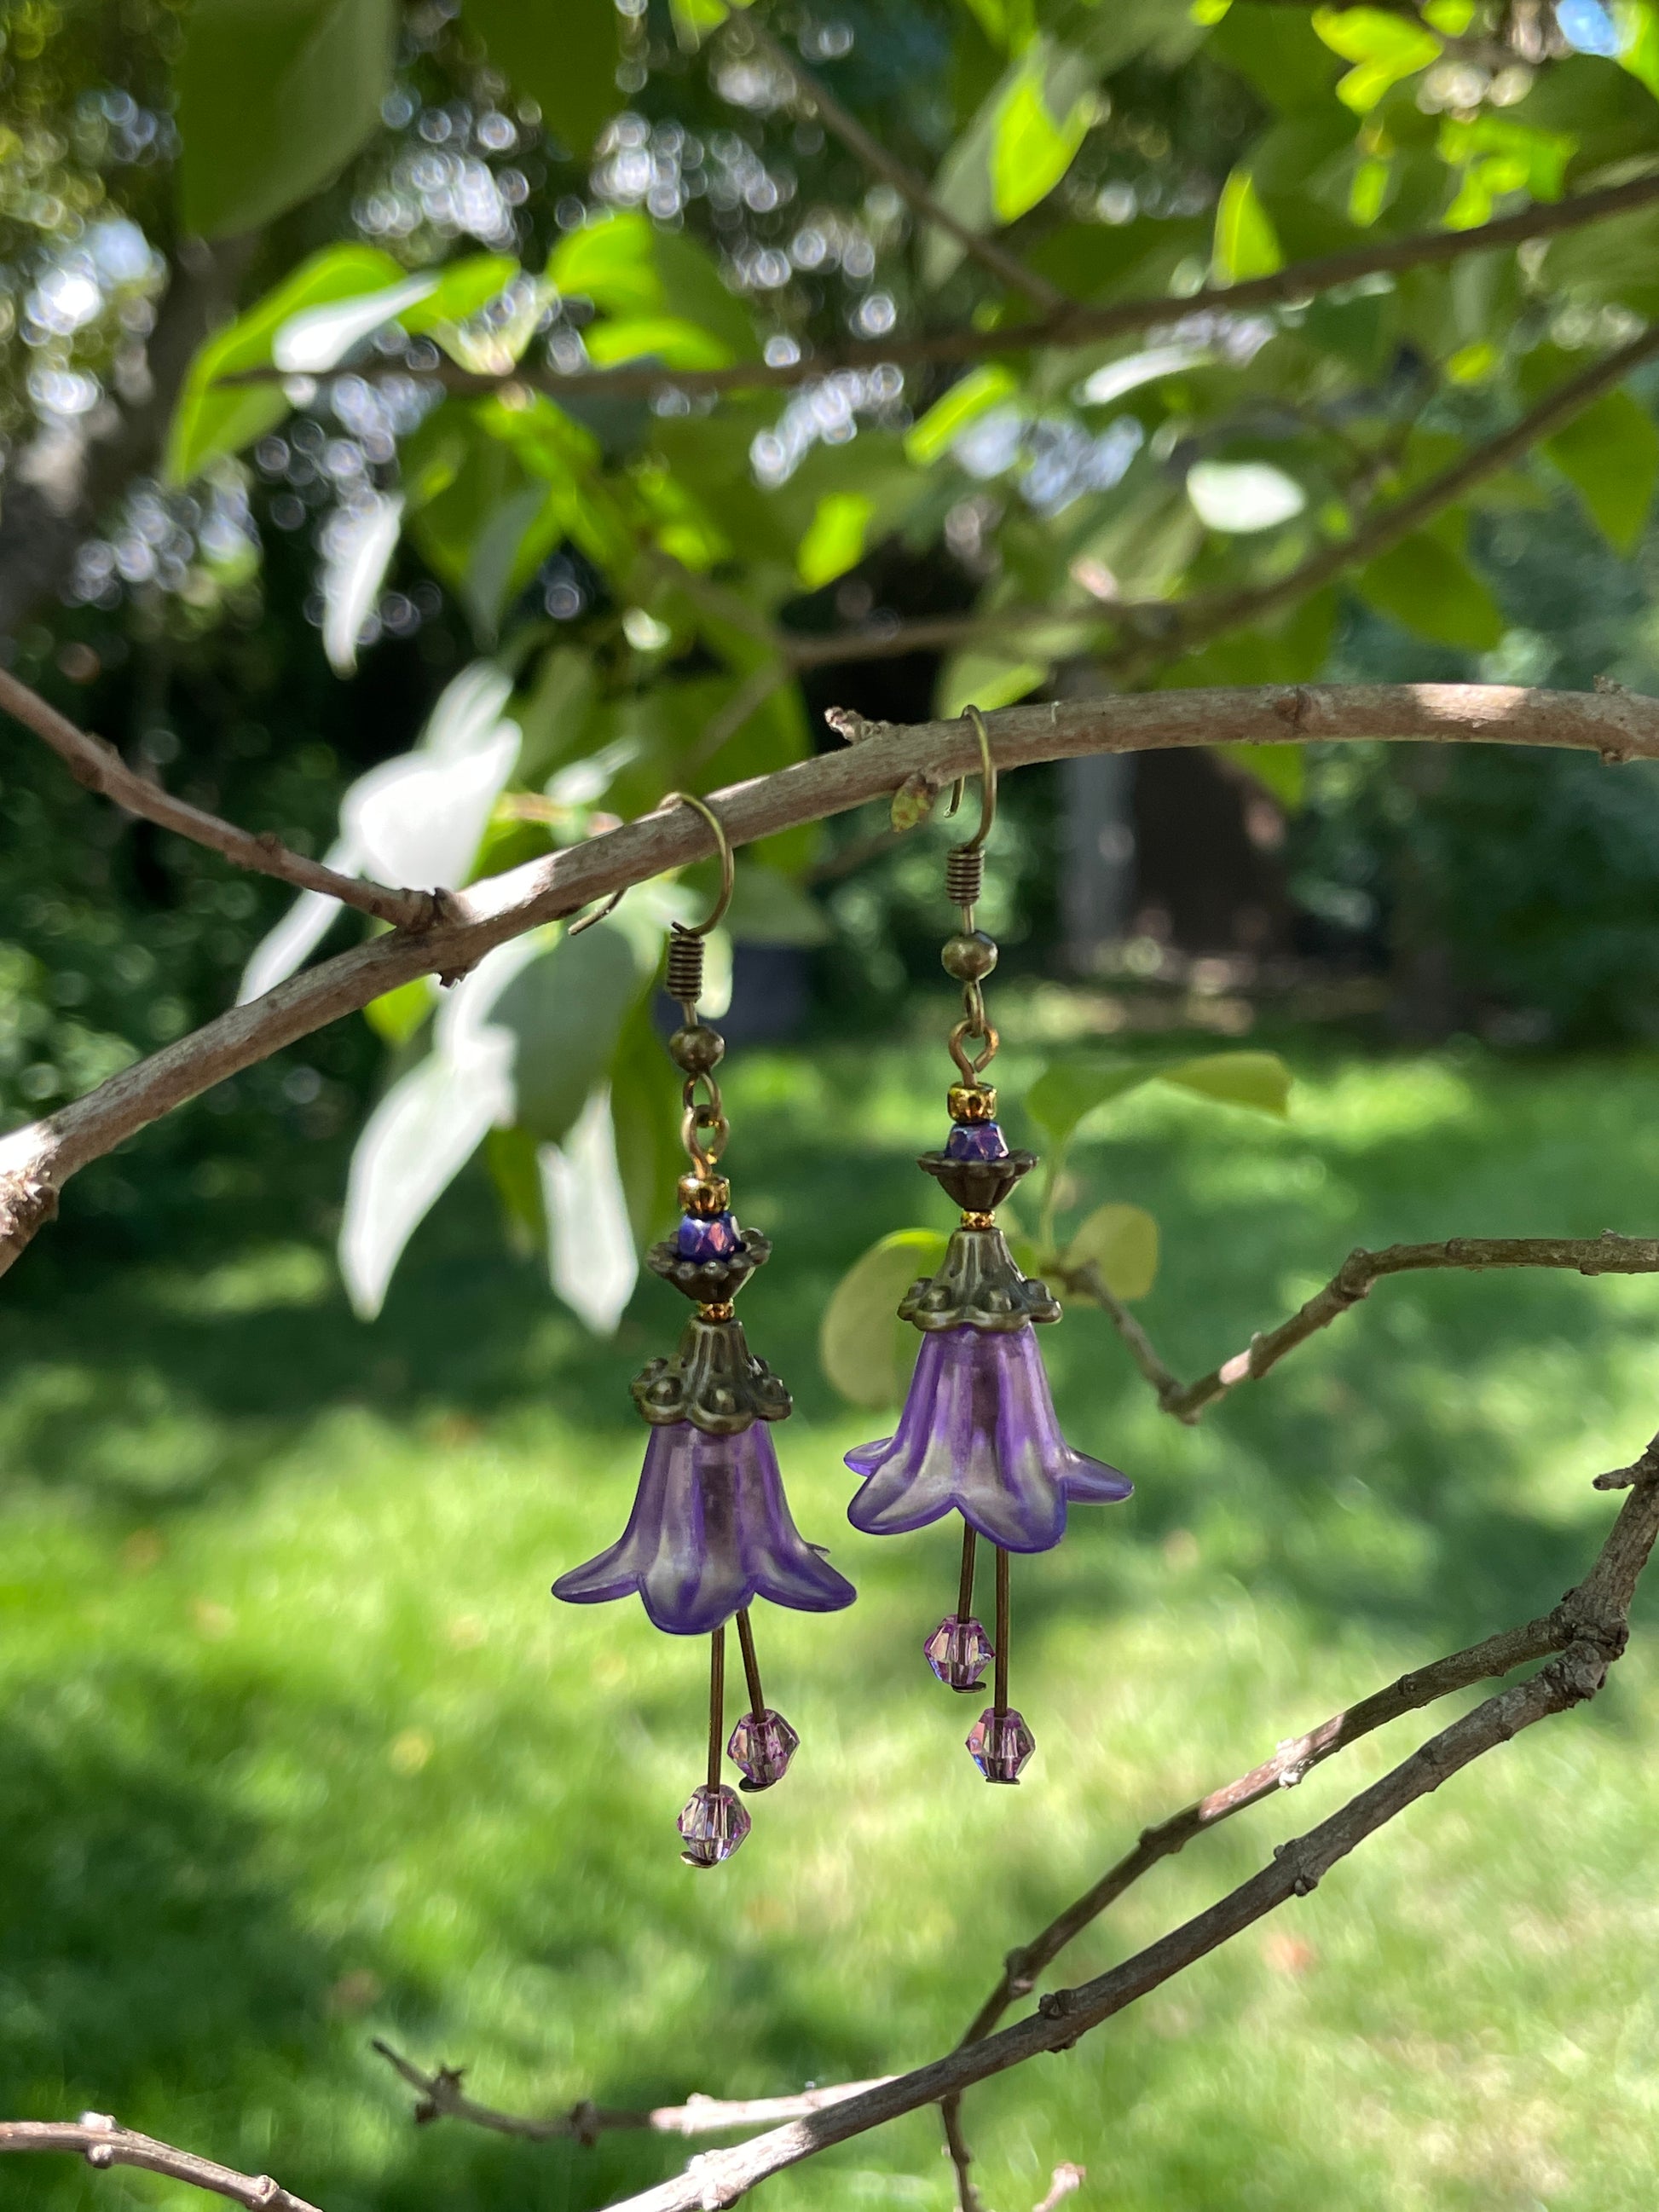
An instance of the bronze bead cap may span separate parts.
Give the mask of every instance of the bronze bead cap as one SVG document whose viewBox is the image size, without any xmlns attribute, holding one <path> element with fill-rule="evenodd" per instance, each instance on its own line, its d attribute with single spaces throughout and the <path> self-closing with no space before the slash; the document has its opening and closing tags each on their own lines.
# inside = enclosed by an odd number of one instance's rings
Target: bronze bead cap
<svg viewBox="0 0 1659 2212">
<path fill-rule="evenodd" d="M 675 1238 L 665 1238 L 649 1248 L 645 1258 L 651 1270 L 687 1297 L 703 1305 L 729 1304 L 756 1269 L 770 1259 L 770 1240 L 754 1229 L 744 1229 L 736 1248 L 723 1256 L 699 1261 L 681 1254 Z"/>
<path fill-rule="evenodd" d="M 949 1197 L 964 1212 L 989 1214 L 1007 1198 L 1019 1180 L 1037 1164 L 1037 1156 L 1029 1151 L 1014 1151 L 998 1159 L 957 1159 L 943 1150 L 918 1155 L 917 1164 L 936 1179 Z"/>
<path fill-rule="evenodd" d="M 951 1237 L 944 1259 L 935 1275 L 915 1281 L 899 1306 L 899 1316 L 925 1333 L 968 1326 L 991 1332 L 1012 1332 L 1030 1322 L 1049 1323 L 1060 1318 L 1061 1307 L 1042 1280 L 1024 1278 L 1016 1264 L 1001 1231 L 994 1226 L 957 1229 Z"/>
<path fill-rule="evenodd" d="M 749 1353 L 741 1323 L 732 1319 L 712 1320 L 700 1313 L 691 1317 L 673 1355 L 651 1360 L 629 1387 L 642 1418 L 655 1426 L 685 1421 L 708 1434 L 734 1434 L 750 1427 L 756 1420 L 777 1421 L 790 1414 L 793 1401 L 786 1386 L 762 1360 Z"/>
</svg>

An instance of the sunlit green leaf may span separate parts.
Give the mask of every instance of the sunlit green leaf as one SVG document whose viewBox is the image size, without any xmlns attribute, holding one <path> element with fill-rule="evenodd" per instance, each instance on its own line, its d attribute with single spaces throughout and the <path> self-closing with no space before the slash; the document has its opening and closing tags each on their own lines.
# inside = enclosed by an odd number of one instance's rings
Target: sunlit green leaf
<svg viewBox="0 0 1659 2212">
<path fill-rule="evenodd" d="M 311 256 L 262 300 L 204 343 L 191 362 L 169 429 L 165 472 L 170 483 L 183 484 L 219 456 L 240 451 L 285 418 L 291 404 L 279 386 L 216 386 L 216 379 L 270 364 L 276 333 L 296 315 L 312 307 L 386 289 L 402 278 L 399 264 L 379 248 L 339 245 Z"/>
<path fill-rule="evenodd" d="M 1157 1070 L 1162 1080 L 1222 1103 L 1244 1106 L 1282 1118 L 1288 1115 L 1291 1074 L 1287 1064 L 1274 1053 L 1232 1051 L 1200 1056 Z"/>
<path fill-rule="evenodd" d="M 1014 374 L 1000 364 L 990 363 L 971 371 L 961 378 L 921 417 L 905 435 L 904 448 L 908 459 L 925 466 L 938 459 L 971 422 L 994 406 L 1006 401 L 1020 389 Z"/>
<path fill-rule="evenodd" d="M 1088 1216 L 1072 1237 L 1062 1256 L 1068 1269 L 1091 1265 L 1097 1268 L 1109 1290 L 1120 1299 L 1133 1300 L 1146 1296 L 1152 1287 L 1158 1272 L 1159 1245 L 1158 1223 L 1149 1212 L 1132 1205 L 1113 1202 L 1102 1205 Z"/>
<path fill-rule="evenodd" d="M 595 1084 L 605 1077 L 626 1014 L 641 985 L 637 957 L 627 937 L 610 922 L 573 936 L 566 934 L 513 977 L 496 1001 L 491 1019 L 517 1041 L 513 1066 L 517 1122 L 541 1142 L 558 1143 L 573 1127 Z"/>
<path fill-rule="evenodd" d="M 1158 1072 L 1156 1064 L 1127 1060 L 1066 1059 L 1049 1062 L 1024 1096 L 1024 1106 L 1054 1146 L 1067 1143 L 1082 1121 L 1098 1108 L 1151 1080 Z"/>
<path fill-rule="evenodd" d="M 932 1273 L 943 1258 L 948 1238 L 932 1229 L 907 1229 L 892 1232 L 864 1255 L 838 1283 L 823 1317 L 819 1340 L 820 1363 L 831 1386 L 854 1404 L 874 1409 L 897 1404 L 902 1398 L 920 1341 L 917 1331 L 897 1319 L 896 1307 L 915 1279 Z"/>
<path fill-rule="evenodd" d="M 1259 198 L 1249 170 L 1235 167 L 1224 183 L 1217 210 L 1212 255 L 1213 278 L 1219 283 L 1231 283 L 1277 271 L 1285 259 L 1274 227 Z"/>
<path fill-rule="evenodd" d="M 1315 10 L 1310 21 L 1319 39 L 1334 52 L 1355 64 L 1340 82 L 1336 95 L 1358 113 L 1368 113 L 1395 84 L 1428 66 L 1444 51 L 1441 39 L 1401 14 L 1362 6 L 1351 8 L 1322 7 Z"/>
<path fill-rule="evenodd" d="M 1068 170 L 1093 118 L 1096 103 L 1081 66 L 1069 67 L 1064 56 L 1039 39 L 1028 48 L 996 117 L 990 163 L 992 209 L 998 224 L 1009 224 L 1047 197 Z"/>
<path fill-rule="evenodd" d="M 859 493 L 836 493 L 820 499 L 812 521 L 799 548 L 797 568 L 801 582 L 810 589 L 818 588 L 846 573 L 858 562 L 865 552 L 867 529 L 875 512 L 875 501 Z"/>
<path fill-rule="evenodd" d="M 435 976 L 418 976 L 369 1002 L 363 1009 L 364 1018 L 384 1041 L 395 1048 L 409 1042 L 428 1018 L 435 1003 L 438 988 Z"/>
<path fill-rule="evenodd" d="M 1289 813 L 1298 811 L 1304 799 L 1306 786 L 1306 748 L 1291 744 L 1234 744 L 1224 748 L 1224 756 L 1267 791 Z"/>
</svg>

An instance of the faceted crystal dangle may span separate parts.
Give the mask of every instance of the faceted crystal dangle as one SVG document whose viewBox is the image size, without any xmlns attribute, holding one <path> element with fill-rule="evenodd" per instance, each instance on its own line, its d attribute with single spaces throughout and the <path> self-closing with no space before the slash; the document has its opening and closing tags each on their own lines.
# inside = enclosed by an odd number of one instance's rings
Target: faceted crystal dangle
<svg viewBox="0 0 1659 2212">
<path fill-rule="evenodd" d="M 742 1249 L 742 1238 L 732 1212 L 725 1211 L 707 1218 L 689 1213 L 683 1216 L 677 1232 L 676 1246 L 679 1256 L 699 1262 L 726 1259 Z"/>
<path fill-rule="evenodd" d="M 728 1858 L 737 1850 L 750 1831 L 750 1818 L 728 1785 L 700 1785 L 682 1811 L 677 1825 L 685 1846 L 681 1855 L 685 1863 L 695 1867 L 711 1867 Z"/>
<path fill-rule="evenodd" d="M 784 1717 L 769 1706 L 757 1714 L 747 1711 L 738 1721 L 728 1741 L 727 1754 L 744 1776 L 740 1789 L 753 1793 L 766 1790 L 782 1778 L 799 1745 L 799 1735 Z"/>
<path fill-rule="evenodd" d="M 1035 1752 L 1035 1739 L 1018 1710 L 1010 1709 L 999 1715 L 994 1708 L 987 1708 L 971 1729 L 965 1745 L 987 1782 L 1017 1784 L 1024 1767 Z"/>
<path fill-rule="evenodd" d="M 967 1692 L 977 1687 L 988 1665 L 994 1656 L 994 1649 L 980 1621 L 972 1615 L 963 1620 L 954 1614 L 945 1617 L 924 1643 L 924 1653 L 936 1678 L 954 1691 Z"/>
</svg>

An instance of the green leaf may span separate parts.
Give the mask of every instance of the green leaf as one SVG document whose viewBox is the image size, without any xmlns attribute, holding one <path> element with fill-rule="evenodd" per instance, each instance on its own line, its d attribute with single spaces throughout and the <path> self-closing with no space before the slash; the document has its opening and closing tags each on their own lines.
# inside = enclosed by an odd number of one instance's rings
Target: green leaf
<svg viewBox="0 0 1659 2212">
<path fill-rule="evenodd" d="M 1086 1060 L 1074 1059 L 1048 1062 L 1024 1097 L 1024 1106 L 1054 1146 L 1067 1144 L 1082 1121 L 1100 1107 L 1142 1085 L 1159 1073 L 1156 1064 L 1127 1060 Z"/>
<path fill-rule="evenodd" d="M 1616 391 L 1605 395 L 1544 443 L 1546 453 L 1573 485 L 1595 524 L 1617 551 L 1627 557 L 1633 552 L 1648 519 L 1659 470 L 1659 433 L 1647 410 L 1628 392 Z"/>
<path fill-rule="evenodd" d="M 999 225 L 1010 224 L 1048 196 L 1069 169 L 1097 111 L 1091 75 L 1083 64 L 1040 39 L 1026 50 L 997 113 L 990 161 L 992 210 Z"/>
<path fill-rule="evenodd" d="M 491 1014 L 492 1024 L 508 1030 L 517 1041 L 514 1070 L 517 1122 L 539 1142 L 558 1143 L 567 1135 L 611 1060 L 625 1015 L 640 988 L 639 963 L 627 936 L 611 924 L 602 924 L 573 937 L 565 933 L 545 952 L 529 962 L 502 991 Z"/>
<path fill-rule="evenodd" d="M 397 13 L 392 0 L 195 0 L 177 76 L 183 217 L 188 230 L 211 238 L 256 229 L 315 192 L 333 177 L 380 126 L 381 102 L 390 88 Z"/>
<path fill-rule="evenodd" d="M 801 582 L 809 589 L 817 589 L 851 570 L 864 556 L 868 526 L 877 510 L 874 500 L 860 493 L 835 493 L 822 497 L 798 551 L 797 568 Z"/>
<path fill-rule="evenodd" d="M 1236 744 L 1214 749 L 1218 757 L 1235 763 L 1291 814 L 1299 811 L 1304 800 L 1306 784 L 1306 748 L 1288 743 Z"/>
<path fill-rule="evenodd" d="M 1088 1216 L 1069 1241 L 1062 1258 L 1067 1268 L 1094 1265 L 1114 1296 L 1128 1301 L 1146 1296 L 1155 1282 L 1158 1262 L 1158 1227 L 1153 1217 L 1138 1206 L 1114 1202 L 1103 1205 Z"/>
<path fill-rule="evenodd" d="M 1010 64 L 940 166 L 933 183 L 934 196 L 968 228 L 982 233 L 1011 221 L 1041 200 L 1064 175 L 1093 118 L 1097 100 L 1094 66 L 1079 54 L 1039 34 Z M 922 242 L 922 281 L 935 287 L 947 278 L 962 260 L 963 248 L 953 237 L 930 227 Z"/>
<path fill-rule="evenodd" d="M 1282 1118 L 1286 1116 L 1292 1076 L 1287 1065 L 1276 1054 L 1242 1051 L 1205 1055 L 1156 1071 L 1160 1079 L 1217 1101 L 1250 1108 Z"/>
<path fill-rule="evenodd" d="M 490 60 L 520 95 L 533 100 L 542 109 L 544 120 L 577 160 L 585 159 L 605 123 L 623 105 L 615 78 L 619 59 L 618 19 L 611 0 L 464 0 L 464 20 L 483 40 Z"/>
<path fill-rule="evenodd" d="M 1213 281 L 1225 284 L 1273 273 L 1283 265 L 1284 258 L 1274 228 L 1257 194 L 1250 173 L 1243 167 L 1235 167 L 1224 184 L 1217 209 L 1212 258 Z"/>
<path fill-rule="evenodd" d="M 711 256 L 692 237 L 656 228 L 645 215 L 630 211 L 614 215 L 566 234 L 550 258 L 546 275 L 562 294 L 586 295 L 607 314 L 628 321 L 663 319 L 694 326 L 709 343 L 723 349 L 720 363 L 757 357 L 759 349 L 747 308 L 726 289 Z M 605 342 L 597 324 L 586 333 L 589 349 Z"/>
<path fill-rule="evenodd" d="M 830 1384 L 854 1404 L 874 1409 L 896 1404 L 902 1399 L 919 1345 L 917 1331 L 897 1319 L 896 1306 L 915 1279 L 930 1274 L 942 1261 L 948 1239 L 932 1229 L 907 1229 L 892 1232 L 864 1255 L 839 1282 L 824 1312 L 819 1339 L 820 1362 Z"/>
<path fill-rule="evenodd" d="M 1013 398 L 1020 390 L 1019 382 L 1011 371 L 998 363 L 989 363 L 961 376 L 905 434 L 904 449 L 908 459 L 921 466 L 930 465 L 942 456 L 970 423 L 990 409 Z"/>
<path fill-rule="evenodd" d="M 275 334 L 297 314 L 313 307 L 385 289 L 404 274 L 394 259 L 377 248 L 339 245 L 313 255 L 262 300 L 205 342 L 190 362 L 170 427 L 165 465 L 166 479 L 174 486 L 187 483 L 212 460 L 242 449 L 287 417 L 290 404 L 279 385 L 215 388 L 215 379 L 270 363 Z"/>
<path fill-rule="evenodd" d="M 395 1048 L 408 1042 L 425 1022 L 436 1002 L 437 988 L 435 977 L 418 976 L 369 1002 L 363 1009 L 364 1018 L 379 1036 Z"/>
<path fill-rule="evenodd" d="M 1659 21 L 1650 0 L 1615 0 L 1613 14 L 1620 35 L 1620 65 L 1639 82 L 1656 97 L 1659 99 Z"/>
<path fill-rule="evenodd" d="M 532 483 L 501 503 L 486 519 L 477 533 L 461 582 L 461 590 L 480 641 L 492 646 L 497 639 L 502 613 L 564 535 L 564 505 L 547 485 Z"/>
<path fill-rule="evenodd" d="M 654 357 L 666 368 L 700 369 L 730 366 L 733 357 L 729 347 L 696 324 L 671 315 L 629 317 L 593 324 L 587 331 L 587 351 L 599 367 Z"/>
<path fill-rule="evenodd" d="M 1365 601 L 1418 635 L 1437 641 L 1470 649 L 1490 650 L 1499 641 L 1506 624 L 1486 586 L 1462 555 L 1438 535 L 1419 530 L 1360 568 L 1353 577 L 1354 587 Z"/>
<path fill-rule="evenodd" d="M 1401 15 L 1364 6 L 1316 9 L 1311 19 L 1315 33 L 1331 51 L 1356 65 L 1341 78 L 1336 88 L 1339 100 L 1358 113 L 1368 113 L 1395 85 L 1431 64 L 1443 51 L 1442 40 Z"/>
<path fill-rule="evenodd" d="M 539 1255 L 548 1243 L 548 1230 L 536 1140 L 526 1130 L 514 1127 L 491 1128 L 484 1141 L 485 1159 L 501 1204 L 510 1246 L 523 1258 Z"/>
<path fill-rule="evenodd" d="M 687 1164 L 679 1137 L 680 1110 L 678 1091 L 664 1079 L 664 1051 L 651 1016 L 655 988 L 649 984 L 635 1000 L 623 1022 L 611 1065 L 611 1101 L 618 1163 L 629 1216 L 635 1242 L 641 1250 L 669 1229 L 676 1213 L 676 1183 Z"/>
<path fill-rule="evenodd" d="M 1017 702 L 1041 685 L 1048 674 L 1048 662 L 1016 658 L 987 650 L 971 650 L 951 656 L 941 671 L 935 698 L 935 712 L 941 720 L 956 719 L 968 704 L 975 704 L 987 711 Z"/>
</svg>

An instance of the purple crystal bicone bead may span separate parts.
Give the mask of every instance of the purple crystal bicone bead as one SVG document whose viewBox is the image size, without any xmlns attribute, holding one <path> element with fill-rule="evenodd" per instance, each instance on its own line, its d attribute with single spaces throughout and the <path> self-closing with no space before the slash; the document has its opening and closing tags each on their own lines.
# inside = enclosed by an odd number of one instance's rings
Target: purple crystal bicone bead
<svg viewBox="0 0 1659 2212">
<path fill-rule="evenodd" d="M 744 1777 L 740 1787 L 746 1791 L 756 1792 L 766 1790 L 782 1778 L 800 1741 L 791 1724 L 773 1709 L 765 1708 L 758 1714 L 746 1711 L 734 1728 L 728 1742 L 726 1753 Z"/>
<path fill-rule="evenodd" d="M 991 1161 L 1006 1158 L 1009 1155 L 1009 1147 L 997 1123 L 994 1121 L 952 1125 L 945 1149 L 948 1158 L 961 1161 Z"/>
<path fill-rule="evenodd" d="M 1022 1771 L 1036 1750 L 1035 1739 L 1018 1711 L 1011 1709 L 999 1715 L 994 1708 L 988 1708 L 975 1723 L 966 1740 L 966 1747 L 987 1782 L 1012 1784 L 1018 1783 Z"/>
<path fill-rule="evenodd" d="M 852 1525 L 870 1534 L 906 1533 L 926 1526 L 953 1510 L 989 1540 L 1008 1552 L 1033 1553 L 1053 1547 L 1064 1535 L 1068 1502 L 1117 1502 L 1132 1495 L 1133 1486 L 1118 1470 L 1072 1449 L 1060 1433 L 1035 1330 L 1028 1322 L 1014 1330 L 982 1329 L 968 1324 L 926 1333 L 896 1432 L 847 1454 L 846 1464 L 865 1480 L 848 1510 Z"/>
<path fill-rule="evenodd" d="M 737 1850 L 750 1831 L 750 1817 L 728 1785 L 700 1785 L 680 1814 L 677 1826 L 685 1845 L 681 1856 L 689 1864 L 701 1869 L 723 1863 Z"/>
<path fill-rule="evenodd" d="M 971 1616 L 964 1620 L 953 1614 L 945 1618 L 926 1640 L 923 1651 L 936 1678 L 954 1691 L 967 1692 L 977 1687 L 988 1665 L 995 1656 L 994 1649 L 979 1620 Z"/>
<path fill-rule="evenodd" d="M 733 1214 L 729 1211 L 710 1218 L 683 1215 L 677 1235 L 677 1249 L 680 1257 L 699 1262 L 727 1258 L 742 1248 L 742 1238 Z"/>
</svg>

